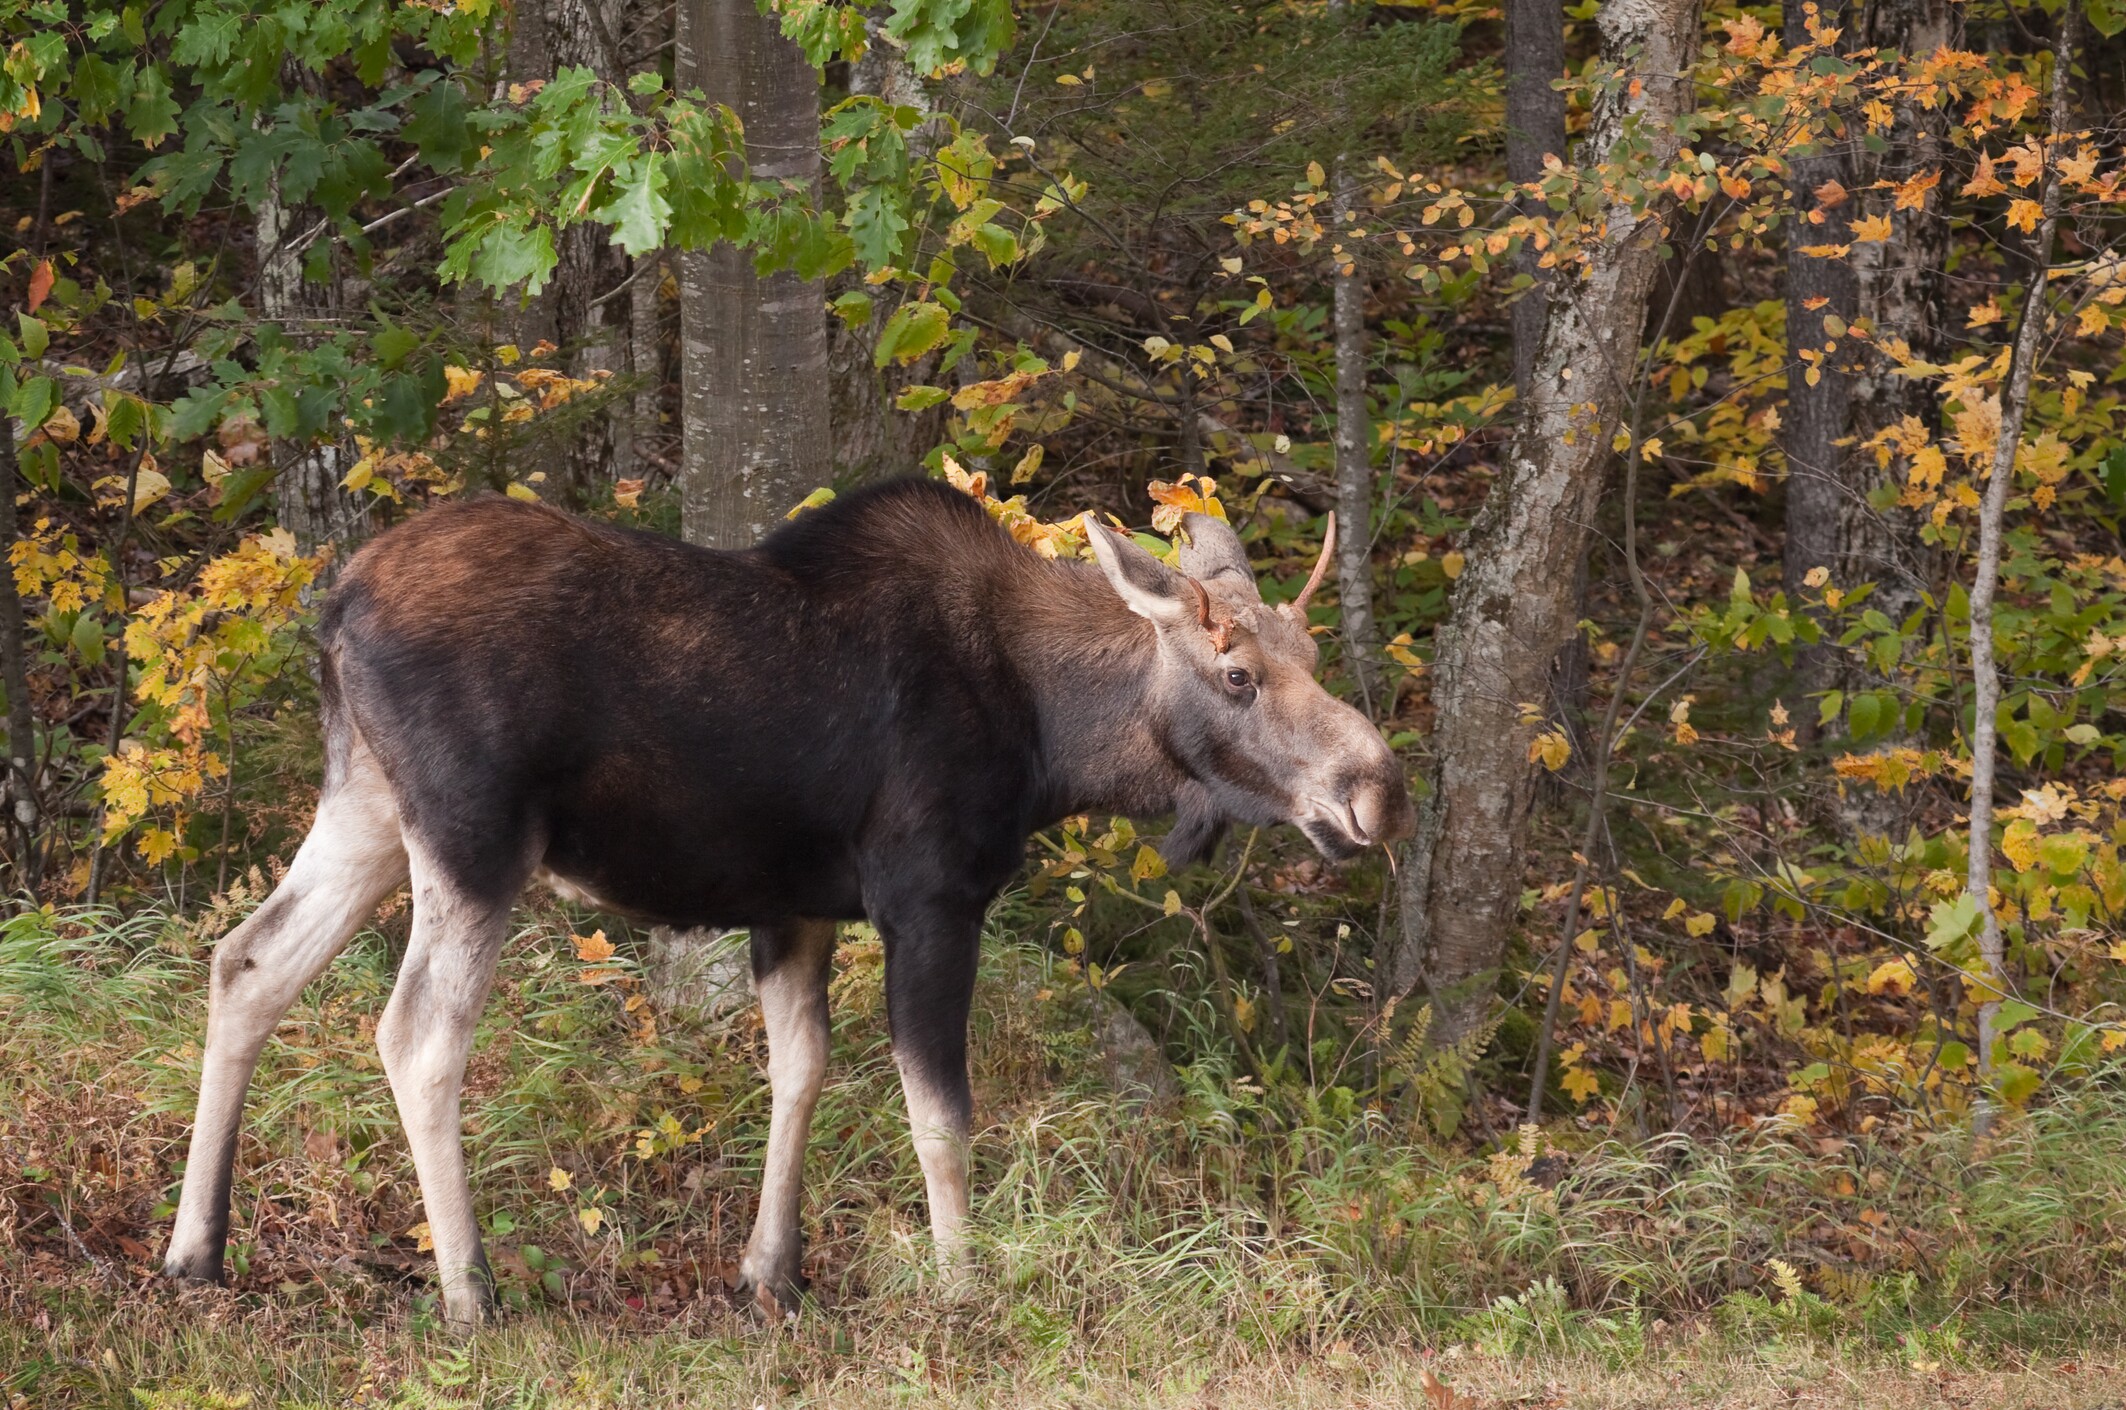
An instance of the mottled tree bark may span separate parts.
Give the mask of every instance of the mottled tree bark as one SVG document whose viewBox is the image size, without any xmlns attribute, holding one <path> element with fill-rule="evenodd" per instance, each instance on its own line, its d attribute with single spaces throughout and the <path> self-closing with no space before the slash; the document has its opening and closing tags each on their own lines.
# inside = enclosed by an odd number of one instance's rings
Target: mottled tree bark
<svg viewBox="0 0 2126 1410">
<path fill-rule="evenodd" d="M 635 383 L 629 397 L 624 433 L 617 440 L 612 468 L 616 478 L 637 478 L 651 468 L 646 446 L 657 435 L 661 422 L 665 376 L 666 323 L 662 293 L 665 276 L 665 254 L 659 252 L 636 257 L 628 295 L 628 370 Z"/>
<path fill-rule="evenodd" d="M 39 882 L 40 817 L 37 774 L 39 763 L 27 670 L 28 646 L 25 613 L 12 571 L 0 572 L 0 684 L 6 691 L 8 732 L 6 793 L 15 840 L 15 886 L 34 898 Z M 19 469 L 13 418 L 0 412 L 0 543 L 11 553 L 19 533 L 16 501 Z"/>
<path fill-rule="evenodd" d="M 1600 235 L 1591 239 L 1585 276 L 1558 280 L 1545 295 L 1546 321 L 1523 414 L 1488 497 L 1466 539 L 1466 559 L 1439 647 L 1432 695 L 1438 711 L 1430 789 L 1420 802 L 1418 831 L 1401 872 L 1403 933 L 1386 971 L 1392 994 L 1428 987 L 1435 1006 L 1433 1042 L 1453 1043 L 1476 1028 L 1490 1008 L 1521 893 L 1528 823 L 1538 767 L 1527 756 L 1536 725 L 1524 722 L 1524 705 L 1542 706 L 1555 660 L 1575 626 L 1574 569 L 1593 522 L 1610 463 L 1612 437 L 1636 383 L 1639 339 L 1666 232 L 1663 218 L 1614 202 Z M 1610 0 L 1599 15 L 1604 62 L 1628 69 L 1636 84 L 1599 96 L 1577 163 L 1593 173 L 1633 128 L 1648 148 L 1633 161 L 1663 167 L 1679 150 L 1674 127 L 1694 99 L 1686 77 L 1698 43 L 1698 0 Z"/>
<path fill-rule="evenodd" d="M 1787 464 L 1784 576 L 1789 599 L 1798 600 L 1805 589 L 1802 580 L 1815 566 L 1831 567 L 1839 558 L 1844 453 L 1837 443 L 1846 435 L 1851 395 L 1852 341 L 1830 338 L 1824 320 L 1833 316 L 1850 325 L 1856 315 L 1857 282 L 1850 261 L 1803 254 L 1804 247 L 1848 244 L 1852 201 L 1829 186 L 1850 187 L 1851 175 L 1845 152 L 1827 132 L 1820 132 L 1816 150 L 1792 159 L 1786 281 L 1786 322 L 1791 357 L 1780 445 Z M 1785 0 L 1785 39 L 1791 47 L 1807 42 L 1804 0 Z M 1821 353 L 1813 382 L 1807 375 L 1811 365 L 1797 356 L 1804 350 Z M 1836 343 L 1837 352 L 1824 352 L 1826 344 Z"/>
<path fill-rule="evenodd" d="M 594 222 L 580 222 L 557 232 L 556 267 L 544 291 L 527 302 L 520 323 L 519 340 L 529 346 L 544 338 L 554 343 L 570 376 L 582 379 L 613 371 L 621 356 L 621 302 L 603 297 L 625 278 L 625 262 L 611 245 L 607 230 Z M 509 59 L 512 76 L 518 82 L 549 78 L 564 65 L 589 68 L 604 82 L 623 88 L 627 79 L 623 55 L 616 53 L 601 0 L 527 0 L 514 11 Z M 582 503 L 596 484 L 612 475 L 617 439 L 612 416 L 600 414 L 573 421 L 562 453 L 559 483 L 550 487 L 569 503 Z"/>
<path fill-rule="evenodd" d="M 1909 415 L 1932 427 L 1941 421 L 1936 395 L 1926 380 L 1896 375 L 1894 361 L 1874 349 L 1899 339 L 1921 360 L 1938 361 L 1949 353 L 1948 276 L 1950 229 L 1939 188 L 1917 209 L 1893 209 L 1889 192 L 1869 192 L 1868 209 L 1891 217 L 1889 239 L 1854 246 L 1847 262 L 1855 285 L 1854 308 L 1875 329 L 1868 343 L 1839 349 L 1854 354 L 1848 418 L 1835 493 L 1835 552 L 1824 561 L 1836 586 L 1849 591 L 1863 582 L 1876 584 L 1867 604 L 1900 625 L 1918 610 L 1942 568 L 1922 538 L 1923 516 L 1896 503 L 1906 468 L 1894 459 L 1885 465 L 1864 443 Z M 1900 99 L 1882 151 L 1855 155 L 1853 187 L 1859 192 L 1879 181 L 1899 182 L 1943 168 L 1950 155 L 1946 139 L 1947 111 Z M 1958 39 L 1961 7 L 1950 0 L 1889 0 L 1868 9 L 1860 42 L 1923 57 Z M 1850 834 L 1898 834 L 1916 797 L 1860 787 L 1848 790 L 1837 808 L 1840 823 Z M 1822 687 L 1852 689 L 1895 684 L 1896 671 L 1886 677 L 1855 657 L 1839 656 Z"/>
<path fill-rule="evenodd" d="M 1509 179 L 1520 184 L 1541 179 L 1544 157 L 1566 153 L 1566 96 L 1552 85 L 1565 74 L 1563 0 L 1507 0 L 1504 6 L 1506 90 L 1505 98 L 1506 154 Z M 1545 320 L 1544 290 L 1540 286 L 1530 290 L 1513 305 L 1514 385 L 1525 394 L 1531 383 Z M 1539 253 L 1531 248 L 1522 250 L 1515 267 L 1541 282 L 1544 273 L 1537 266 Z"/>
<path fill-rule="evenodd" d="M 1371 567 L 1375 483 L 1372 461 L 1373 440 L 1368 399 L 1368 348 L 1364 315 L 1366 285 L 1353 260 L 1332 254 L 1334 344 L 1336 364 L 1336 416 L 1335 453 L 1339 535 L 1337 568 L 1343 656 L 1357 689 L 1360 706 L 1371 716 L 1385 709 L 1379 665 L 1379 641 L 1375 621 Z M 1348 171 L 1348 161 L 1338 155 L 1332 208 L 1339 233 L 1352 211 L 1356 183 Z"/>
<path fill-rule="evenodd" d="M 1331 281 L 1336 383 L 1336 430 L 1334 442 L 1339 535 L 1337 570 L 1343 656 L 1358 693 L 1360 707 L 1373 716 L 1384 710 L 1371 570 L 1375 484 L 1372 465 L 1373 439 L 1368 398 L 1368 350 L 1364 308 L 1367 290 L 1356 263 L 1356 252 L 1342 245 L 1356 221 L 1358 182 L 1348 151 L 1337 151 L 1333 164 Z M 1331 12 L 1342 12 L 1347 29 L 1352 23 L 1347 0 L 1330 0 Z"/>
<path fill-rule="evenodd" d="M 711 250 L 682 252 L 678 258 L 681 301 L 683 460 L 681 480 L 683 535 L 692 543 L 734 548 L 748 546 L 781 521 L 792 506 L 833 475 L 827 368 L 827 318 L 822 285 L 786 272 L 758 276 L 749 253 L 720 244 Z M 681 0 L 677 88 L 700 88 L 711 101 L 726 104 L 740 117 L 753 179 L 800 183 L 818 190 L 820 173 L 818 76 L 804 56 L 750 0 Z"/>
<path fill-rule="evenodd" d="M 339 291 L 333 282 L 311 283 L 304 279 L 304 251 L 295 244 L 317 224 L 317 212 L 292 209 L 281 200 L 277 173 L 270 181 L 252 219 L 257 261 L 257 307 L 261 321 L 279 326 L 284 336 L 298 346 L 315 341 L 323 324 L 336 317 Z M 277 442 L 270 448 L 279 472 L 275 482 L 279 522 L 291 532 L 304 551 L 349 544 L 367 531 L 367 497 L 340 488 L 348 461 L 343 444 L 333 437 L 314 443 Z"/>
</svg>

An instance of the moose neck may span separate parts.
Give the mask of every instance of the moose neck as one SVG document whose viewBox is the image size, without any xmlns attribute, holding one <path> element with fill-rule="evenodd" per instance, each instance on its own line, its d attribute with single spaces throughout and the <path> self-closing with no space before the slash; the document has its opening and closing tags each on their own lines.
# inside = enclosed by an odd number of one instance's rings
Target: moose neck
<svg viewBox="0 0 2126 1410">
<path fill-rule="evenodd" d="M 1096 569 L 1084 564 L 1037 561 L 1015 581 L 1004 621 L 1012 624 L 1003 645 L 1031 692 L 1039 715 L 1043 794 L 1041 811 L 1050 819 L 1088 810 L 1144 817 L 1168 813 L 1189 780 L 1166 746 L 1155 695 L 1159 649 L 1153 625 L 1128 610 Z"/>
</svg>

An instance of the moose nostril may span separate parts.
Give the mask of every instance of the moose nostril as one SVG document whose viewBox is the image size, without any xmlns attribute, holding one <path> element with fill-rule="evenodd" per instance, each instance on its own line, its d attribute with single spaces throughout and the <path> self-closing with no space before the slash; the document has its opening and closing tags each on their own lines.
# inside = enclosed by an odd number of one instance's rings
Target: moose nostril
<svg viewBox="0 0 2126 1410">
<path fill-rule="evenodd" d="M 1399 778 L 1394 785 L 1377 784 L 1364 787 L 1353 800 L 1351 811 L 1359 839 L 1371 842 L 1388 842 L 1411 836 L 1415 829 L 1415 814 L 1406 789 L 1401 788 Z"/>
</svg>

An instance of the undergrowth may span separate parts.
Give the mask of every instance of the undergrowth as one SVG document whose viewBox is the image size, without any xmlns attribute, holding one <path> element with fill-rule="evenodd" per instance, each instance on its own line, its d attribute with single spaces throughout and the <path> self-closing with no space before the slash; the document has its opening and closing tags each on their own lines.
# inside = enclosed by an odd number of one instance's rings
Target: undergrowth
<svg viewBox="0 0 2126 1410">
<path fill-rule="evenodd" d="M 1149 1375 L 1155 1385 L 1199 1369 L 1403 1355 L 1422 1349 L 1641 1365 L 1683 1335 L 1738 1345 L 1822 1345 L 1907 1366 L 1974 1364 L 2007 1351 L 2060 1353 L 2118 1337 L 2126 1315 L 2113 1289 L 2126 1265 L 2126 1097 L 2107 1071 L 2012 1119 L 1976 1158 L 1961 1132 L 1822 1140 L 1776 1120 L 1724 1137 L 1623 1142 L 1570 1123 L 1480 1149 L 1441 1144 L 1351 1101 L 1282 1102 L 1214 1060 L 1181 1069 L 1179 1099 L 1146 1106 L 1105 1086 L 1090 1025 L 1100 997 L 1011 932 L 1007 907 L 986 951 L 975 1038 L 977 1221 L 985 1274 L 976 1291 L 943 1301 L 929 1278 L 920 1174 L 909 1148 L 884 1025 L 878 941 L 852 933 L 837 958 L 834 1069 L 815 1122 L 807 1224 L 817 1304 L 795 1328 L 771 1332 L 727 1288 L 750 1215 L 768 1115 L 757 1017 L 694 1025 L 651 1012 L 626 956 L 557 911 L 532 912 L 505 957 L 467 1086 L 468 1149 L 506 1320 L 478 1345 L 523 1350 L 538 1327 L 546 1366 L 572 1346 L 639 1338 L 665 1361 L 743 1344 L 745 1376 L 812 1378 L 846 1362 L 898 1384 L 966 1389 L 994 1376 Z M 0 1385 L 32 1399 L 183 1379 L 238 1327 L 270 1329 L 287 1375 L 328 1401 L 413 1375 L 376 1338 L 435 1334 L 419 1198 L 372 1042 L 405 924 L 388 916 L 303 995 L 261 1063 L 239 1159 L 228 1293 L 176 1293 L 151 1277 L 175 1197 L 198 1064 L 207 946 L 252 897 L 200 918 L 32 911 L 0 925 Z"/>
</svg>

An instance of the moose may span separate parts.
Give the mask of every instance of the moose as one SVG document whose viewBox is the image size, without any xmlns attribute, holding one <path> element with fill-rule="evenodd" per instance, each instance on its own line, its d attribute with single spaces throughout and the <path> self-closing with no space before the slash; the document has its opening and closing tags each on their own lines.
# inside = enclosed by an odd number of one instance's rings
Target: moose
<svg viewBox="0 0 2126 1410">
<path fill-rule="evenodd" d="M 1205 856 L 1228 824 L 1295 823 L 1332 860 L 1409 833 L 1415 819 L 1403 771 L 1371 722 L 1320 686 L 1305 613 L 1331 551 L 1292 602 L 1264 603 L 1237 535 L 1222 519 L 1189 514 L 1175 568 L 1085 515 L 1095 565 L 1046 559 L 1016 541 L 971 497 L 932 480 L 889 480 L 800 515 L 747 551 L 713 551 L 499 497 L 428 510 L 355 554 L 331 591 L 318 627 L 325 771 L 314 823 L 273 894 L 215 947 L 197 1117 L 164 1273 L 176 1279 L 220 1282 L 238 1129 L 255 1061 L 289 1006 L 391 894 L 411 888 L 411 937 L 375 1036 L 419 1179 L 447 1317 L 476 1323 L 492 1302 L 461 1141 L 461 1081 L 515 901 L 534 878 L 593 907 L 674 926 L 745 927 L 768 1043 L 771 1116 L 759 1209 L 739 1270 L 763 1306 L 794 1307 L 802 1289 L 800 1217 L 805 1144 L 829 1056 L 828 984 L 838 922 L 868 918 L 885 943 L 888 1020 L 941 1269 L 965 1276 L 970 1094 L 966 1044 L 983 917 L 1038 829 L 1087 810 L 1177 819 L 1162 849 L 1176 866 Z"/>
</svg>

